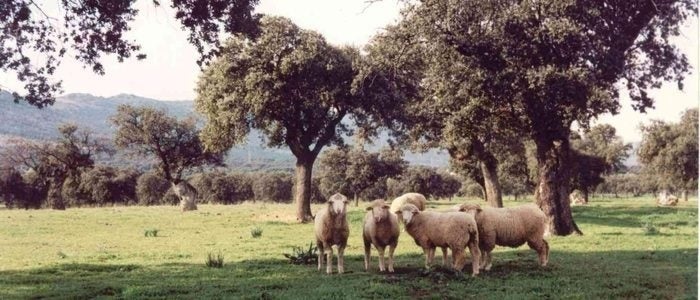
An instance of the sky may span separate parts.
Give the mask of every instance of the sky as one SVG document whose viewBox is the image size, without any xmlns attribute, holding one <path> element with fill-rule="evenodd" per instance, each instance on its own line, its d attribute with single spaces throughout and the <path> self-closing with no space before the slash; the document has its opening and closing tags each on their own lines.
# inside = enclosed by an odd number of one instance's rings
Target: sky
<svg viewBox="0 0 700 300">
<path fill-rule="evenodd" d="M 166 4 L 155 8 L 150 0 L 140 0 L 136 3 L 140 13 L 132 24 L 132 29 L 127 36 L 137 41 L 148 58 L 142 61 L 131 59 L 119 64 L 114 57 L 105 57 L 103 61 L 106 72 L 105 76 L 96 75 L 71 58 L 66 59 L 56 72 L 55 78 L 63 80 L 64 93 L 86 93 L 106 97 L 124 93 L 162 100 L 192 100 L 195 96 L 194 88 L 201 69 L 196 65 L 197 51 L 186 40 L 187 35 L 173 17 L 173 11 Z M 360 47 L 366 44 L 373 35 L 381 31 L 387 25 L 399 20 L 399 0 L 385 0 L 368 5 L 365 0 L 330 1 L 326 0 L 261 0 L 257 12 L 288 17 L 302 28 L 315 30 L 323 34 L 330 43 L 338 45 L 348 44 Z M 688 57 L 692 67 L 692 74 L 686 77 L 684 91 L 679 91 L 675 83 L 669 83 L 651 93 L 657 99 L 655 108 L 643 114 L 633 111 L 628 98 L 624 97 L 621 102 L 622 107 L 618 116 L 603 115 L 592 124 L 607 123 L 615 126 L 625 141 L 636 142 L 641 140 L 639 125 L 653 119 L 676 121 L 685 109 L 698 106 L 700 95 L 698 91 L 698 21 L 696 17 L 683 26 L 682 34 L 674 41 Z M 14 74 L 0 74 L 0 84 L 10 90 L 21 91 L 22 85 L 14 79 Z M 56 0 L 38 1 L 48 14 L 57 13 Z"/>
</svg>

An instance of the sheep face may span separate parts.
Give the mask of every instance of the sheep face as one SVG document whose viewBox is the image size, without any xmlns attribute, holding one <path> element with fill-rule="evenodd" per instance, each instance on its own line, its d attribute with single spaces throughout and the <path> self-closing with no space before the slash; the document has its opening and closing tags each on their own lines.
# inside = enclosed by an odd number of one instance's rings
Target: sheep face
<svg viewBox="0 0 700 300">
<path fill-rule="evenodd" d="M 411 224 L 410 223 L 414 216 L 420 213 L 419 209 L 414 205 L 412 204 L 404 204 L 397 213 L 398 217 L 404 222 L 405 225 Z"/>
<path fill-rule="evenodd" d="M 337 193 L 330 197 L 327 203 L 328 203 L 330 210 L 331 213 L 335 215 L 342 215 L 346 213 L 346 207 L 349 201 L 348 201 L 347 197 L 341 194 Z"/>
<path fill-rule="evenodd" d="M 380 199 L 376 199 L 378 200 L 373 201 L 372 205 L 368 206 L 366 210 L 372 212 L 373 220 L 374 218 L 375 223 L 379 223 L 389 218 L 389 210 L 390 206 Z"/>
</svg>

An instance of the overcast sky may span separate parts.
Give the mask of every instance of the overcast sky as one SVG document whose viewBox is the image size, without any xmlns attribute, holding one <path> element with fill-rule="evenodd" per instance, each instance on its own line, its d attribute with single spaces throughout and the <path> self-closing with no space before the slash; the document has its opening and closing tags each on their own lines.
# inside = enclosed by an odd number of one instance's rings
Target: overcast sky
<svg viewBox="0 0 700 300">
<path fill-rule="evenodd" d="M 88 93 L 100 96 L 110 96 L 123 93 L 164 100 L 192 100 L 195 96 L 194 87 L 200 71 L 195 62 L 198 56 L 194 48 L 186 40 L 186 34 L 172 16 L 172 11 L 167 5 L 154 8 L 151 1 L 140 0 L 137 5 L 140 11 L 128 36 L 137 40 L 148 57 L 145 61 L 128 60 L 121 64 L 111 57 L 103 59 L 107 75 L 99 76 L 68 58 L 57 71 L 56 78 L 63 80 L 64 93 Z M 286 16 L 303 28 L 319 31 L 333 44 L 347 44 L 362 46 L 386 25 L 398 21 L 398 0 L 386 0 L 367 6 L 364 0 L 329 1 L 325 0 L 261 0 L 258 11 L 263 13 Z M 609 123 L 616 127 L 626 141 L 640 141 L 639 124 L 650 119 L 677 120 L 683 110 L 690 107 L 697 107 L 700 95 L 698 91 L 698 22 L 696 18 L 684 26 L 683 35 L 676 40 L 677 45 L 687 54 L 694 72 L 686 79 L 684 91 L 679 91 L 675 83 L 666 84 L 663 88 L 652 93 L 657 99 L 656 108 L 643 115 L 632 110 L 627 98 L 623 99 L 620 115 L 602 117 L 596 122 Z M 14 78 L 14 74 L 0 74 L 0 84 L 12 90 L 21 91 L 22 86 Z M 43 4 L 46 11 L 55 11 L 56 0 L 38 1 Z"/>
</svg>

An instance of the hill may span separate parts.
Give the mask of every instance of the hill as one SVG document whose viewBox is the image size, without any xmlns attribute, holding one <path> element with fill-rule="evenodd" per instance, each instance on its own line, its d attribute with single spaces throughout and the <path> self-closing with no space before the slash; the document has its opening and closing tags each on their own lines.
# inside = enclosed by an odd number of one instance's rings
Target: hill
<svg viewBox="0 0 700 300">
<path fill-rule="evenodd" d="M 31 139 L 52 139 L 58 136 L 57 127 L 63 123 L 73 123 L 83 128 L 90 128 L 97 136 L 111 137 L 115 130 L 109 122 L 110 116 L 114 114 L 118 106 L 122 104 L 139 105 L 146 105 L 166 110 L 171 114 L 181 118 L 196 114 L 193 108 L 193 101 L 165 101 L 126 94 L 121 94 L 110 97 L 101 97 L 88 94 L 68 94 L 56 98 L 55 104 L 43 109 L 38 109 L 23 102 L 14 103 L 12 96 L 8 92 L 0 91 L 0 110 L 2 114 L 0 125 L 0 140 L 12 137 L 17 137 Z M 227 163 L 231 168 L 247 170 L 270 169 L 288 170 L 293 168 L 295 160 L 290 151 L 285 148 L 280 149 L 263 147 L 258 131 L 252 131 L 246 143 L 231 150 L 227 158 Z M 410 163 L 438 167 L 447 166 L 447 153 L 436 151 L 432 151 L 423 154 L 407 153 L 406 158 Z M 370 148 L 378 149 L 386 145 L 386 137 L 380 139 Z"/>
</svg>

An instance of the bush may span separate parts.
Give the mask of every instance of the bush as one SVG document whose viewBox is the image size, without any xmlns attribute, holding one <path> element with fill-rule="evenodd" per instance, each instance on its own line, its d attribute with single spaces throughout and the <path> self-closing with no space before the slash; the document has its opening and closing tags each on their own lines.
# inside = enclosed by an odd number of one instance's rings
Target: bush
<svg viewBox="0 0 700 300">
<path fill-rule="evenodd" d="M 136 188 L 136 195 L 140 205 L 155 205 L 162 204 L 165 195 L 169 190 L 171 185 L 168 181 L 152 172 L 148 172 L 138 177 Z"/>
<path fill-rule="evenodd" d="M 162 198 L 159 203 L 163 205 L 178 205 L 180 202 L 180 198 L 177 196 L 172 188 L 169 188 L 165 194 Z"/>
<path fill-rule="evenodd" d="M 252 228 L 250 232 L 251 232 L 251 236 L 254 238 L 258 238 L 262 236 L 263 231 L 262 228 L 258 227 L 254 227 L 256 228 Z"/>
<path fill-rule="evenodd" d="M 210 268 L 222 268 L 224 264 L 224 258 L 222 254 L 220 253 L 215 256 L 211 253 L 209 253 L 205 262 L 206 266 Z"/>
<path fill-rule="evenodd" d="M 157 229 L 148 229 L 144 231 L 144 236 L 147 237 L 157 237 L 159 230 Z"/>
<path fill-rule="evenodd" d="M 252 185 L 253 189 L 254 197 L 257 200 L 267 200 L 275 202 L 291 202 L 292 198 L 293 179 L 291 175 L 286 173 L 275 172 L 273 173 L 257 173 Z"/>
<path fill-rule="evenodd" d="M 300 265 L 305 264 L 303 265 L 313 264 L 317 262 L 318 256 L 318 249 L 311 242 L 307 250 L 301 247 L 292 247 L 292 253 L 290 254 L 285 253 L 283 254 L 286 258 L 290 260 L 290 263 Z"/>
</svg>

